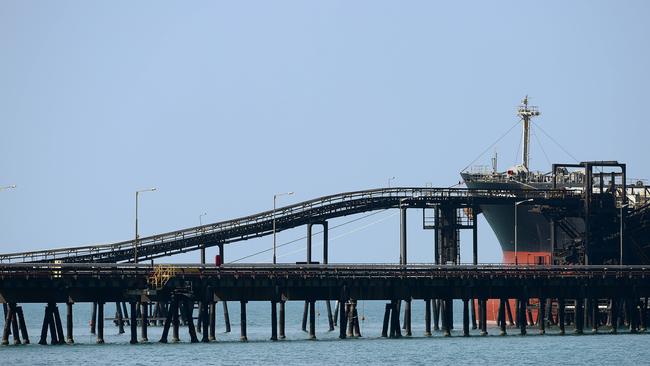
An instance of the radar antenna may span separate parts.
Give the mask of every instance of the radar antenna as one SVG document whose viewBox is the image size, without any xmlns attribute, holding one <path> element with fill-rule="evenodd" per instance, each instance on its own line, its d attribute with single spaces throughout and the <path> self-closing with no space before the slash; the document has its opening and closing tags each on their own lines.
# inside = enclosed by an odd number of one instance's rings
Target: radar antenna
<svg viewBox="0 0 650 366">
<path fill-rule="evenodd" d="M 518 109 L 517 114 L 521 119 L 523 123 L 522 140 L 522 165 L 528 172 L 529 168 L 529 158 L 530 136 L 530 122 L 532 118 L 540 115 L 540 113 L 537 106 L 528 106 L 528 96 L 526 95 Z"/>
</svg>

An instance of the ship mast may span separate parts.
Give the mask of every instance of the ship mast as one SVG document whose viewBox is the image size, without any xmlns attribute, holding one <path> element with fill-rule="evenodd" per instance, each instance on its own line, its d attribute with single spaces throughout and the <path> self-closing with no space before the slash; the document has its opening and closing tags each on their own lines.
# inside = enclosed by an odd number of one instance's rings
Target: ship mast
<svg viewBox="0 0 650 366">
<path fill-rule="evenodd" d="M 518 109 L 517 115 L 520 117 L 523 123 L 522 140 L 522 164 L 527 171 L 529 170 L 529 157 L 530 135 L 530 124 L 531 118 L 539 115 L 540 113 L 537 107 L 528 105 L 528 96 L 526 95 Z"/>
</svg>

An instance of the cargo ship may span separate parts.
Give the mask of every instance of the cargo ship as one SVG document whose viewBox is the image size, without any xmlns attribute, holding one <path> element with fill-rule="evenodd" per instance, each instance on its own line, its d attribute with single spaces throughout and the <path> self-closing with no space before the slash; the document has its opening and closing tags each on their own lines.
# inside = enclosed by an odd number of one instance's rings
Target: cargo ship
<svg viewBox="0 0 650 366">
<path fill-rule="evenodd" d="M 549 220 L 542 212 L 541 208 L 526 201 L 516 201 L 513 206 L 495 205 L 484 205 L 480 207 L 483 214 L 499 241 L 503 254 L 503 264 L 538 265 L 552 264 L 551 226 Z M 553 189 L 555 179 L 555 188 L 583 192 L 587 178 L 585 170 L 561 168 L 554 172 L 532 171 L 529 166 L 530 136 L 532 119 L 540 115 L 538 107 L 530 105 L 526 96 L 517 109 L 517 115 L 520 119 L 522 127 L 521 144 L 521 162 L 502 172 L 497 171 L 497 154 L 492 159 L 492 169 L 472 169 L 460 173 L 464 183 L 468 188 L 483 189 Z M 592 179 L 593 193 L 624 187 L 630 206 L 637 206 L 647 203 L 647 187 L 640 181 L 623 185 L 624 174 L 617 173 L 611 175 L 607 174 L 604 182 Z M 572 230 L 578 233 L 584 232 L 585 224 L 583 219 L 575 217 L 567 220 Z M 574 239 L 564 230 L 556 230 L 556 241 L 561 243 Z"/>
<path fill-rule="evenodd" d="M 492 168 L 471 168 L 460 173 L 464 184 L 471 189 L 505 189 L 512 190 L 549 189 L 553 188 L 571 190 L 583 193 L 588 186 L 594 194 L 603 193 L 618 188 L 619 197 L 625 196 L 625 202 L 615 202 L 616 207 L 624 206 L 637 207 L 649 204 L 649 188 L 640 181 L 629 184 L 625 183 L 625 172 L 600 174 L 598 179 L 587 174 L 586 169 L 570 169 L 563 167 L 545 172 L 531 170 L 529 166 L 530 156 L 530 136 L 532 119 L 540 115 L 538 107 L 529 105 L 527 95 L 516 110 L 522 126 L 521 139 L 521 161 L 505 171 L 498 172 L 496 152 L 492 160 Z M 585 219 L 578 217 L 566 218 L 564 230 L 552 230 L 549 218 L 542 211 L 542 207 L 523 200 L 515 200 L 514 205 L 483 205 L 479 208 L 499 241 L 503 255 L 502 263 L 524 265 L 575 264 L 584 263 L 584 257 L 577 255 L 569 260 L 562 262 L 558 258 L 558 248 L 553 248 L 551 230 L 555 232 L 555 243 L 577 243 L 579 248 L 580 234 L 585 232 Z M 493 322 L 497 320 L 499 300 L 489 300 L 487 306 L 487 316 L 489 321 Z M 602 263 L 589 264 L 617 264 L 619 260 L 611 259 Z M 625 166 L 617 162 L 599 162 L 612 165 Z M 532 313 L 536 316 L 536 304 L 531 303 Z M 515 307 L 514 300 L 510 300 L 510 307 Z M 616 236 L 611 240 L 619 240 Z M 585 162 L 574 165 L 579 166 Z"/>
<path fill-rule="evenodd" d="M 494 232 L 501 246 L 503 254 L 503 263 L 510 264 L 551 264 L 551 235 L 549 222 L 542 214 L 539 207 L 524 202 L 515 202 L 514 207 L 499 205 L 487 205 L 481 206 L 481 210 L 486 220 Z M 517 114 L 522 124 L 522 134 L 521 143 L 522 149 L 521 162 L 503 172 L 497 172 L 497 154 L 492 159 L 492 171 L 474 169 L 461 172 L 461 176 L 465 185 L 469 188 L 484 189 L 553 189 L 553 179 L 552 174 L 529 170 L 530 134 L 532 119 L 540 115 L 538 107 L 529 105 L 526 96 L 517 110 Z M 560 179 L 562 189 L 581 189 L 584 181 L 584 174 L 580 172 L 574 172 Z M 574 222 L 578 230 L 584 229 L 584 222 Z M 517 232 L 515 241 L 515 218 L 517 222 Z"/>
</svg>

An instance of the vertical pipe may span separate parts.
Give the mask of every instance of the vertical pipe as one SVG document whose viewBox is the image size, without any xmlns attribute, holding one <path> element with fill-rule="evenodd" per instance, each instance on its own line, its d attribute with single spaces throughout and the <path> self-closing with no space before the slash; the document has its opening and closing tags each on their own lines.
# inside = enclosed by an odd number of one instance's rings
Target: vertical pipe
<svg viewBox="0 0 650 366">
<path fill-rule="evenodd" d="M 323 264 L 328 264 L 328 223 L 329 222 L 325 221 L 322 223 L 323 229 Z M 329 305 L 329 300 L 328 303 Z"/>
<path fill-rule="evenodd" d="M 311 263 L 311 241 L 312 231 L 311 233 L 312 228 L 312 224 L 307 224 L 307 264 Z"/>
<path fill-rule="evenodd" d="M 463 302 L 463 336 L 468 337 L 469 335 L 469 321 L 470 323 L 469 316 L 469 299 L 464 297 Z"/>
<path fill-rule="evenodd" d="M 208 307 L 208 303 L 207 299 L 204 299 L 201 303 L 201 318 L 200 320 L 202 324 L 202 337 L 201 342 L 206 343 L 210 342 L 209 335 L 209 320 Z"/>
<path fill-rule="evenodd" d="M 400 210 L 400 264 L 404 265 L 407 264 L 407 230 L 406 226 L 407 222 L 406 207 L 401 207 Z"/>
<path fill-rule="evenodd" d="M 104 302 L 98 302 L 97 305 L 97 338 L 96 343 L 99 344 L 103 344 L 104 342 Z"/>
<path fill-rule="evenodd" d="M 430 336 L 432 335 L 431 330 L 431 299 L 425 299 L 425 336 Z"/>
<path fill-rule="evenodd" d="M 315 301 L 311 300 L 309 302 L 309 339 L 316 339 L 315 330 Z"/>
<path fill-rule="evenodd" d="M 148 342 L 148 336 L 147 332 L 148 322 L 148 307 L 146 302 L 141 302 L 141 342 Z"/>
<path fill-rule="evenodd" d="M 137 305 L 135 301 L 130 301 L 130 314 L 131 318 L 130 323 L 130 344 L 136 344 L 138 343 L 137 336 L 137 317 L 136 319 L 137 313 Z"/>
<path fill-rule="evenodd" d="M 66 341 L 69 345 L 74 343 L 73 334 L 73 303 L 71 302 L 67 302 L 66 306 L 67 306 L 66 326 L 67 330 L 67 334 Z"/>
<path fill-rule="evenodd" d="M 216 305 L 214 301 L 210 301 L 209 318 L 210 316 L 209 323 L 209 340 L 213 342 L 216 338 L 215 334 L 216 322 Z"/>
<path fill-rule="evenodd" d="M 326 307 L 327 315 L 328 319 L 329 331 L 333 331 L 335 329 L 334 326 L 334 321 L 331 307 L 330 300 L 326 300 L 325 303 L 326 303 Z"/>
<path fill-rule="evenodd" d="M 280 310 L 279 315 L 279 337 L 280 339 L 284 339 L 286 338 L 285 331 L 285 311 L 286 313 L 285 305 L 285 301 L 280 301 L 280 307 L 279 305 Z"/>
<path fill-rule="evenodd" d="M 123 335 L 124 331 L 124 325 L 122 312 L 121 307 L 119 302 L 115 302 L 116 308 L 116 319 L 118 327 L 118 333 Z"/>
<path fill-rule="evenodd" d="M 228 302 L 224 301 L 221 303 L 223 304 L 223 308 L 225 325 L 225 331 L 226 333 L 230 333 L 231 331 L 231 326 L 228 309 L 227 303 Z"/>
<path fill-rule="evenodd" d="M 307 226 L 307 264 L 310 264 L 312 261 L 312 225 L 310 222 Z"/>
<path fill-rule="evenodd" d="M 240 340 L 244 342 L 248 341 L 247 340 L 247 314 L 246 307 L 247 301 L 242 300 L 240 303 L 241 310 L 240 313 Z"/>
<path fill-rule="evenodd" d="M 546 299 L 540 296 L 539 301 L 539 308 L 537 311 L 537 322 L 539 326 L 539 334 L 545 334 L 546 332 Z"/>
<path fill-rule="evenodd" d="M 273 341 L 277 341 L 278 340 L 277 333 L 277 314 L 276 301 L 271 301 L 271 338 L 269 338 Z"/>
<path fill-rule="evenodd" d="M 384 318 L 383 319 L 382 330 L 381 337 L 385 338 L 388 337 L 388 329 L 390 317 L 390 312 L 391 306 L 388 302 L 385 306 Z"/>
<path fill-rule="evenodd" d="M 472 211 L 473 216 L 472 225 L 472 244 L 473 262 L 472 260 L 473 265 L 477 265 L 478 263 L 478 249 L 477 245 L 478 240 L 477 229 L 477 212 L 476 208 L 473 208 Z"/>
<path fill-rule="evenodd" d="M 558 314 L 559 322 L 560 334 L 563 335 L 565 334 L 565 302 L 564 298 L 559 298 L 558 301 Z"/>
</svg>

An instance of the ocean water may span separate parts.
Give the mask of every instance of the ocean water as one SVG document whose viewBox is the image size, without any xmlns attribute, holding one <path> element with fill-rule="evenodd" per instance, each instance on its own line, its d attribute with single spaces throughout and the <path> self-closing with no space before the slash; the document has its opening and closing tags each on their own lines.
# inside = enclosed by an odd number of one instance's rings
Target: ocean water
<svg viewBox="0 0 650 366">
<path fill-rule="evenodd" d="M 248 342 L 239 342 L 239 302 L 229 302 L 232 333 L 225 333 L 222 308 L 218 306 L 217 342 L 191 344 L 186 326 L 180 329 L 181 343 L 158 344 L 162 327 L 148 327 L 149 343 L 130 345 L 129 327 L 125 327 L 126 333 L 120 335 L 116 326 L 110 320 L 105 323 L 105 345 L 95 345 L 95 336 L 90 334 L 89 324 L 91 303 L 74 304 L 74 345 L 38 346 L 44 304 L 23 304 L 31 345 L 0 347 L 0 365 L 152 365 L 213 364 L 235 365 L 284 364 L 314 365 L 319 364 L 412 364 L 416 365 L 433 364 L 481 365 L 550 364 L 599 365 L 603 364 L 634 365 L 650 364 L 650 332 L 641 334 L 587 334 L 579 336 L 569 334 L 560 337 L 552 327 L 543 337 L 534 329 L 529 329 L 527 336 L 520 336 L 517 329 L 510 329 L 506 337 L 498 336 L 498 328 L 488 328 L 489 336 L 481 337 L 474 331 L 469 339 L 461 336 L 461 310 L 458 301 L 455 311 L 455 330 L 450 337 L 442 337 L 439 331 L 431 337 L 424 337 L 424 302 L 413 301 L 412 327 L 414 336 L 397 339 L 384 339 L 380 337 L 383 317 L 384 301 L 359 301 L 358 308 L 361 324 L 362 338 L 338 340 L 338 329 L 328 333 L 326 310 L 324 302 L 317 302 L 317 340 L 307 340 L 307 334 L 300 331 L 303 302 L 287 302 L 286 340 L 270 342 L 270 303 L 250 302 L 247 307 Z M 105 317 L 114 316 L 115 304 L 106 304 Z M 65 326 L 65 305 L 59 305 L 59 309 Z"/>
</svg>

